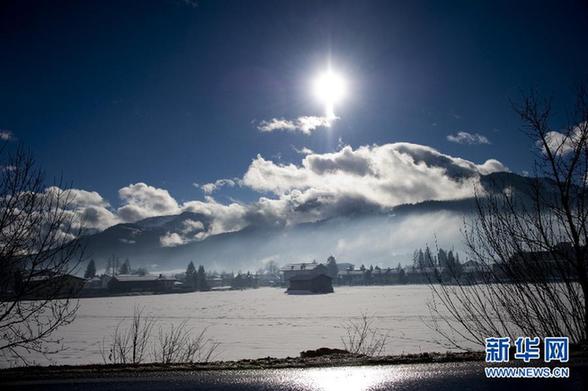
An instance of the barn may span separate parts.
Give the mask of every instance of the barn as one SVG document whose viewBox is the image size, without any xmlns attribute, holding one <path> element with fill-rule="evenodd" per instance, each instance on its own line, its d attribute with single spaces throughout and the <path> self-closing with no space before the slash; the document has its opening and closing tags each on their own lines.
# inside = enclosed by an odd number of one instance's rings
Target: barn
<svg viewBox="0 0 588 391">
<path fill-rule="evenodd" d="M 286 292 L 289 294 L 316 294 L 333 293 L 334 291 L 332 285 L 332 278 L 324 274 L 315 274 L 313 275 L 302 275 L 292 276 L 289 280 L 289 285 Z"/>
</svg>

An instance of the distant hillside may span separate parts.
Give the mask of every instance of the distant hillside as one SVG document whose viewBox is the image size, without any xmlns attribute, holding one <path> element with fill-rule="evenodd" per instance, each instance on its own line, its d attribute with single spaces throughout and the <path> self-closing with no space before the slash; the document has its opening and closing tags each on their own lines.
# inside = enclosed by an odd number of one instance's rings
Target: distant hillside
<svg viewBox="0 0 588 391">
<path fill-rule="evenodd" d="M 431 242 L 433 236 L 446 235 L 450 246 L 458 246 L 460 241 L 458 223 L 475 208 L 475 201 L 471 198 L 462 200 L 432 201 L 397 206 L 389 210 L 364 211 L 362 215 L 352 215 L 316 222 L 287 227 L 263 226 L 250 226 L 240 231 L 220 234 L 173 247 L 162 247 L 161 238 L 169 232 L 180 232 L 187 223 L 200 222 L 202 232 L 209 228 L 210 221 L 206 215 L 187 212 L 177 215 L 153 217 L 133 223 L 115 225 L 99 233 L 87 236 L 81 239 L 86 248 L 86 255 L 97 260 L 99 268 L 104 268 L 109 257 L 129 258 L 134 266 L 142 265 L 154 270 L 183 269 L 189 261 L 218 269 L 230 270 L 249 269 L 260 266 L 263 261 L 270 258 L 285 261 L 296 259 L 310 260 L 316 257 L 326 257 L 332 253 L 356 263 L 393 264 L 407 261 L 407 255 L 415 248 Z M 508 188 L 522 194 L 527 194 L 533 182 L 538 180 L 509 173 L 496 173 L 482 177 L 481 183 L 487 193 L 500 192 Z M 433 232 L 443 219 L 448 220 L 437 230 L 446 232 Z M 553 186 L 551 182 L 541 179 L 542 186 Z M 413 229 L 421 230 L 415 236 Z"/>
</svg>

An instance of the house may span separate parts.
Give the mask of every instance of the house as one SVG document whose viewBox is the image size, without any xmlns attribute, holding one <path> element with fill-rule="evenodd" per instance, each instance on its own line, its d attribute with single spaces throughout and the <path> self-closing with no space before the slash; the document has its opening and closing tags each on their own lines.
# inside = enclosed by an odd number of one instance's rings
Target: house
<svg viewBox="0 0 588 391">
<path fill-rule="evenodd" d="M 577 269 L 573 266 L 575 261 L 575 251 L 571 243 L 565 242 L 561 242 L 553 247 L 550 251 L 523 251 L 514 253 L 506 263 L 496 263 L 492 265 L 493 273 L 501 278 L 508 281 L 512 275 L 522 276 L 529 281 L 546 281 L 544 280 L 559 281 L 563 280 L 568 281 L 578 280 Z"/>
<path fill-rule="evenodd" d="M 286 292 L 289 294 L 316 294 L 333 293 L 334 291 L 332 285 L 332 278 L 325 274 L 305 274 L 303 275 L 298 275 L 292 276 L 289 280 L 289 285 Z"/>
<path fill-rule="evenodd" d="M 337 262 L 338 269 L 339 271 L 354 270 L 355 266 L 354 264 L 346 262 Z"/>
<path fill-rule="evenodd" d="M 294 276 L 309 275 L 324 274 L 328 274 L 328 269 L 322 264 L 320 264 L 315 261 L 311 263 L 296 263 L 288 264 L 284 266 L 280 269 L 282 273 L 283 277 L 283 282 L 288 282 Z"/>
<path fill-rule="evenodd" d="M 112 277 L 108 283 L 108 289 L 112 292 L 118 293 L 129 292 L 170 292 L 174 287 L 175 278 L 166 277 L 160 274 L 159 276 L 153 275 L 137 276 L 139 275 L 116 275 Z"/>
<path fill-rule="evenodd" d="M 311 263 L 295 263 L 286 265 L 281 268 L 283 275 L 283 280 L 288 283 L 288 288 L 286 292 L 289 294 L 305 294 L 328 293 L 333 293 L 332 282 L 332 278 L 328 276 L 328 271 L 327 267 L 314 261 Z"/>
<path fill-rule="evenodd" d="M 210 289 L 215 288 L 217 288 L 223 286 L 223 280 L 220 276 L 216 275 L 210 275 L 206 277 L 206 281 L 207 285 Z"/>
<path fill-rule="evenodd" d="M 366 283 L 365 276 L 365 270 L 358 270 L 349 269 L 347 270 L 340 270 L 338 273 L 338 278 L 341 284 L 350 285 L 363 285 Z"/>
<path fill-rule="evenodd" d="M 268 271 L 264 271 L 260 273 L 257 273 L 255 277 L 257 278 L 259 287 L 260 286 L 279 286 L 281 280 L 279 275 Z"/>
<path fill-rule="evenodd" d="M 28 296 L 32 298 L 51 298 L 70 297 L 77 296 L 80 292 L 85 282 L 85 279 L 69 274 L 56 274 L 52 275 L 48 274 L 32 276 L 28 281 L 26 291 Z"/>
<path fill-rule="evenodd" d="M 420 284 L 429 283 L 429 277 L 428 273 L 434 272 L 433 268 L 423 268 L 412 266 L 406 266 L 404 270 L 405 270 L 405 279 L 406 283 L 413 284 Z M 430 275 L 434 277 L 434 274 Z"/>
</svg>

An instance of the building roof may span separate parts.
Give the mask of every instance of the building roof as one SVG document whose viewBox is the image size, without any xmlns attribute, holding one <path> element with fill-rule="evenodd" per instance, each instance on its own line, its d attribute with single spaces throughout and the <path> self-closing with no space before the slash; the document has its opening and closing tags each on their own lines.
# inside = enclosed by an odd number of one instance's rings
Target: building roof
<svg viewBox="0 0 588 391">
<path fill-rule="evenodd" d="M 112 278 L 120 282 L 134 282 L 145 281 L 168 280 L 175 280 L 175 278 L 166 277 L 159 275 L 147 275 L 143 276 L 135 275 L 117 275 Z"/>
<path fill-rule="evenodd" d="M 339 270 L 345 270 L 349 268 L 354 268 L 355 266 L 354 264 L 346 262 L 337 262 L 337 267 L 338 265 Z"/>
<path fill-rule="evenodd" d="M 358 270 L 350 270 L 340 271 L 339 274 L 344 275 L 352 275 L 363 276 L 365 271 L 357 269 Z"/>
<path fill-rule="evenodd" d="M 32 282 L 37 282 L 51 280 L 65 278 L 70 278 L 80 280 L 85 280 L 84 278 L 80 277 L 70 274 L 58 274 L 54 275 L 40 275 L 31 277 L 30 280 Z"/>
<path fill-rule="evenodd" d="M 279 270 L 284 271 L 297 271 L 312 270 L 316 269 L 319 265 L 322 266 L 324 265 L 314 262 L 310 263 L 296 263 L 288 264 L 284 266 Z"/>
</svg>

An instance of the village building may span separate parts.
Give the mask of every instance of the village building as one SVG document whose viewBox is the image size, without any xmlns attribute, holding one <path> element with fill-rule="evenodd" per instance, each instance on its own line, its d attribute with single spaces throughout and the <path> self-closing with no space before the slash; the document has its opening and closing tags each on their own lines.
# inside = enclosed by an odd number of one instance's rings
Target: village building
<svg viewBox="0 0 588 391">
<path fill-rule="evenodd" d="M 355 266 L 354 264 L 346 262 L 337 262 L 338 269 L 339 271 L 354 270 Z"/>
<path fill-rule="evenodd" d="M 290 278 L 287 293 L 290 294 L 314 294 L 333 293 L 334 291 L 332 285 L 332 278 L 325 274 L 319 274 L 315 275 L 304 275 L 294 276 Z"/>
<path fill-rule="evenodd" d="M 313 261 L 313 262 L 292 263 L 286 265 L 281 268 L 283 282 L 288 282 L 293 276 L 322 274 L 328 274 L 328 269 L 322 264 Z"/>
<path fill-rule="evenodd" d="M 222 287 L 223 285 L 223 278 L 218 275 L 210 275 L 206 277 L 206 283 L 207 285 L 210 289 Z"/>
<path fill-rule="evenodd" d="M 262 271 L 264 272 L 257 273 L 256 276 L 258 282 L 258 286 L 279 286 L 281 281 L 281 278 L 279 274 L 273 273 L 269 271 Z"/>
<path fill-rule="evenodd" d="M 510 275 L 514 274 L 524 276 L 529 281 L 537 280 L 542 281 L 546 280 L 555 281 L 568 280 L 572 281 L 578 279 L 577 271 L 573 266 L 575 255 L 573 246 L 567 242 L 562 242 L 554 246 L 550 251 L 525 251 L 517 252 L 511 256 L 506 264 L 496 263 L 492 265 L 493 274 L 504 280 L 508 280 Z M 504 269 L 508 268 L 508 272 Z"/>
<path fill-rule="evenodd" d="M 53 297 L 51 298 L 77 296 L 81 290 L 85 282 L 85 279 L 71 274 L 58 274 L 54 275 L 40 275 L 29 278 L 27 289 L 29 296 L 33 298 L 40 298 Z"/>
<path fill-rule="evenodd" d="M 317 263 L 314 261 L 311 263 L 297 263 L 289 264 L 281 268 L 283 275 L 283 279 L 288 285 L 287 294 L 308 294 L 333 293 L 332 278 L 328 276 L 328 268 L 322 264 Z"/>
<path fill-rule="evenodd" d="M 135 292 L 169 292 L 174 288 L 175 278 L 166 277 L 160 274 L 159 276 L 155 275 L 147 275 L 143 276 L 133 275 L 116 275 L 112 277 L 108 283 L 108 288 L 112 293 Z"/>
<path fill-rule="evenodd" d="M 364 274 L 364 270 L 359 270 L 349 269 L 347 270 L 340 270 L 338 273 L 338 277 L 340 284 L 345 285 L 363 285 L 366 283 Z"/>
</svg>

